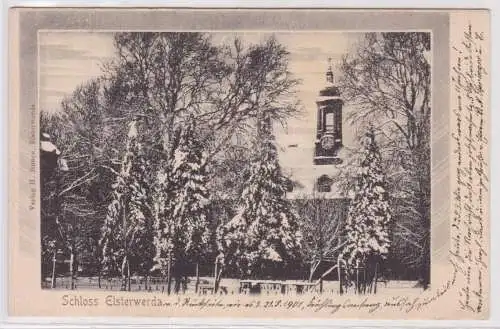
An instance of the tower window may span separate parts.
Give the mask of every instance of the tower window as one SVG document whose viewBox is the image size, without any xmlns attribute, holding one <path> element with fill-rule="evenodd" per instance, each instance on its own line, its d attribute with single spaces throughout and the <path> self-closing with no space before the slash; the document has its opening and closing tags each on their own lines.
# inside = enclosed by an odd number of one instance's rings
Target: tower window
<svg viewBox="0 0 500 329">
<path fill-rule="evenodd" d="M 332 112 L 328 113 L 326 113 L 325 118 L 325 132 L 328 132 L 333 133 L 334 131 L 334 113 Z"/>
</svg>

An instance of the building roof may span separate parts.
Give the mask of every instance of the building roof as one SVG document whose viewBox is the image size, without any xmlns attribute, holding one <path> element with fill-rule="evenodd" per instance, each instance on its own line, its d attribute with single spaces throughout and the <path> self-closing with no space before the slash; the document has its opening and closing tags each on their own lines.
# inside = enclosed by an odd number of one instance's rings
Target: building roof
<svg viewBox="0 0 500 329">
<path fill-rule="evenodd" d="M 61 153 L 53 143 L 49 141 L 41 141 L 40 144 L 40 150 L 44 152 L 53 153 L 54 153 L 57 155 L 59 155 Z"/>
</svg>

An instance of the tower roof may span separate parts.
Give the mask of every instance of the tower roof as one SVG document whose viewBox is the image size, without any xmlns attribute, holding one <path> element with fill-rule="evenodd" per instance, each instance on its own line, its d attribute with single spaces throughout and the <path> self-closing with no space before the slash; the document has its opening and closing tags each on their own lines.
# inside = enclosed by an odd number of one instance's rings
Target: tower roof
<svg viewBox="0 0 500 329">
<path fill-rule="evenodd" d="M 340 92 L 338 87 L 336 86 L 327 86 L 320 91 L 319 96 L 326 97 L 332 96 L 333 97 L 338 97 L 340 96 Z"/>
<path fill-rule="evenodd" d="M 326 72 L 326 86 L 321 90 L 320 91 L 319 96 L 322 97 L 339 97 L 340 93 L 339 88 L 335 85 L 333 72 L 332 65 L 332 60 L 330 57 L 328 60 L 329 63 L 328 68 Z"/>
</svg>

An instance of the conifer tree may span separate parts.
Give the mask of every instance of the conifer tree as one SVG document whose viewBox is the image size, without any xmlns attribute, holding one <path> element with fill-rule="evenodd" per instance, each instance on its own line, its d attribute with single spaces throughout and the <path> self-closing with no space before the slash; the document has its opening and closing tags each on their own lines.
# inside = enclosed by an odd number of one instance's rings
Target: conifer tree
<svg viewBox="0 0 500 329">
<path fill-rule="evenodd" d="M 210 200 L 210 195 L 207 187 L 208 181 L 207 159 L 208 155 L 203 144 L 197 139 L 194 119 L 190 118 L 186 124 L 177 130 L 172 143 L 172 156 L 167 165 L 168 174 L 163 177 L 163 199 L 160 209 L 163 215 L 157 221 L 158 235 L 155 240 L 157 247 L 157 255 L 156 260 L 158 268 L 164 268 L 173 260 L 173 273 L 176 279 L 175 291 L 179 291 L 182 278 L 185 274 L 188 266 L 197 264 L 203 255 L 209 242 L 209 233 L 208 216 Z"/>
<path fill-rule="evenodd" d="M 364 154 L 353 189 L 353 198 L 349 207 L 346 229 L 347 240 L 341 256 L 347 262 L 347 282 L 354 285 L 358 293 L 365 293 L 367 288 L 372 292 L 376 292 L 376 284 L 377 276 L 381 273 L 383 262 L 387 257 L 390 247 L 389 230 L 391 219 L 391 214 L 380 152 L 376 143 L 374 131 L 370 129 L 363 140 Z"/>
<path fill-rule="evenodd" d="M 298 217 L 290 201 L 286 199 L 286 180 L 282 173 L 278 160 L 278 154 L 271 128 L 271 121 L 269 117 L 263 115 L 258 123 L 258 136 L 255 161 L 251 165 L 250 176 L 245 185 L 239 201 L 239 208 L 237 214 L 229 222 L 219 229 L 219 249 L 226 265 L 238 268 L 242 277 L 275 277 L 288 268 L 291 269 L 298 257 L 301 243 L 301 236 L 298 225 Z"/>
<path fill-rule="evenodd" d="M 147 163 L 144 157 L 143 150 L 138 140 L 137 123 L 133 120 L 129 127 L 125 152 L 119 173 L 113 186 L 113 198 L 109 206 L 102 231 L 101 245 L 103 253 L 103 270 L 111 276 L 118 271 L 122 277 L 122 290 L 130 289 L 131 261 L 136 260 L 137 270 L 150 271 L 153 255 L 153 227 L 152 218 L 153 214 L 147 190 L 148 186 L 147 169 Z"/>
<path fill-rule="evenodd" d="M 155 254 L 153 261 L 153 271 L 158 270 L 167 280 L 167 293 L 170 293 L 171 287 L 171 265 L 173 261 L 173 247 L 174 225 L 172 218 L 169 214 L 169 210 L 171 207 L 170 201 L 172 196 L 172 192 L 169 188 L 169 184 L 168 175 L 169 171 L 166 165 L 157 173 L 157 179 L 158 183 L 154 191 L 155 204 L 154 211 L 154 224 L 155 234 L 154 238 Z"/>
</svg>

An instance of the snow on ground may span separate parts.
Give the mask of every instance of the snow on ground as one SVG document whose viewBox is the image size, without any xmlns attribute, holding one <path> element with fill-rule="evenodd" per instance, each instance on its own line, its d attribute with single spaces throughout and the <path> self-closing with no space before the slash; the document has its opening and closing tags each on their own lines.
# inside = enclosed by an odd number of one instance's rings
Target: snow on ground
<svg viewBox="0 0 500 329">
<path fill-rule="evenodd" d="M 114 291 L 119 291 L 121 286 L 121 279 L 115 278 L 110 281 L 101 278 L 101 288 L 98 287 L 98 282 L 97 277 L 82 277 L 77 279 L 77 285 L 76 290 L 91 290 Z M 379 282 L 377 286 L 377 291 L 382 294 L 386 292 L 392 294 L 405 294 L 408 292 L 415 292 L 423 290 L 417 287 L 416 281 L 388 281 L 387 283 L 383 282 Z M 224 288 L 218 293 L 232 295 L 239 294 L 240 280 L 236 279 L 222 279 L 220 286 Z M 339 281 L 323 281 L 323 294 L 339 294 Z M 150 286 L 152 293 L 167 293 L 167 286 L 165 282 L 156 282 L 154 279 Z M 205 277 L 200 277 L 200 291 L 202 287 L 208 288 L 204 291 L 210 295 L 210 289 L 213 285 L 213 278 Z M 70 277 L 58 278 L 56 290 L 67 290 L 70 286 Z M 136 292 L 144 292 L 145 288 L 144 283 L 139 284 L 132 278 L 131 291 Z M 196 277 L 190 277 L 188 282 L 186 294 L 194 294 Z M 268 290 L 261 293 L 263 295 L 281 295 L 280 290 Z M 305 295 L 318 294 L 320 286 L 316 286 L 316 290 L 304 293 Z M 281 281 L 281 282 L 292 283 L 306 283 L 306 281 L 288 281 Z M 172 290 L 175 282 L 172 279 Z M 50 288 L 47 284 L 44 288 Z"/>
</svg>

